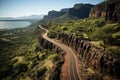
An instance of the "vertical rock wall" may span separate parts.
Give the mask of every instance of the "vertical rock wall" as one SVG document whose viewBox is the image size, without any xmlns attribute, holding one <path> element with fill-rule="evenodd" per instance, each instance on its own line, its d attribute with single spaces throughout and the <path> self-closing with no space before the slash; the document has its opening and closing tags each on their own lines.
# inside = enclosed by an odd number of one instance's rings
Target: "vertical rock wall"
<svg viewBox="0 0 120 80">
<path fill-rule="evenodd" d="M 107 2 L 106 15 L 105 17 L 106 21 L 119 22 L 120 24 L 120 0 L 110 0 Z"/>
<path fill-rule="evenodd" d="M 120 0 L 108 0 L 106 1 L 94 6 L 91 10 L 89 16 L 90 17 L 95 18 L 104 17 L 107 22 L 116 22 L 120 23 Z"/>
<path fill-rule="evenodd" d="M 96 5 L 92 8 L 90 12 L 89 17 L 97 18 L 101 17 L 105 17 L 106 15 L 106 2 L 102 2 L 104 3 L 101 3 L 97 5 Z"/>
<path fill-rule="evenodd" d="M 76 50 L 79 55 L 79 57 L 83 57 L 81 58 L 85 59 L 85 61 L 87 65 L 92 67 L 96 70 L 99 70 L 101 72 L 106 74 L 106 73 L 112 76 L 116 76 L 119 77 L 120 75 L 120 60 L 116 59 L 113 58 L 107 55 L 106 54 L 105 52 L 99 49 L 93 45 L 89 43 L 89 41 L 82 40 L 82 39 L 73 35 L 69 35 L 65 33 L 61 33 L 58 35 L 58 39 L 62 40 L 63 42 L 69 46 L 70 46 L 75 50 Z"/>
</svg>

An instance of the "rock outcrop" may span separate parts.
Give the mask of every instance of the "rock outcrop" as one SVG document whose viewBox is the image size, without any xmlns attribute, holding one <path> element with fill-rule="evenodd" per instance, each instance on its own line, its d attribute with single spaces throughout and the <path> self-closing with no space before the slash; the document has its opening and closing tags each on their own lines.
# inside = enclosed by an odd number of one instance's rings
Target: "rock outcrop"
<svg viewBox="0 0 120 80">
<path fill-rule="evenodd" d="M 118 22 L 120 23 L 120 0 L 113 0 L 115 1 L 111 0 L 108 0 L 107 4 L 106 15 L 106 19 L 107 21 Z"/>
<path fill-rule="evenodd" d="M 93 7 L 90 12 L 89 17 L 97 18 L 100 17 L 104 17 L 107 22 L 116 22 L 120 23 L 120 0 L 108 0 L 106 1 L 101 3 Z"/>
<path fill-rule="evenodd" d="M 106 15 L 106 2 L 103 2 L 99 4 L 94 6 L 91 10 L 89 16 L 90 17 L 97 18 L 101 17 L 105 17 Z"/>
<path fill-rule="evenodd" d="M 66 44 L 70 46 L 75 50 L 77 51 L 79 57 L 85 60 L 85 61 L 88 67 L 89 66 L 93 68 L 93 69 L 98 71 L 98 70 L 102 73 L 109 74 L 107 75 L 115 76 L 119 77 L 120 75 L 120 67 L 119 69 L 120 65 L 120 60 L 113 58 L 105 53 L 105 52 L 101 50 L 93 45 L 89 43 L 89 41 L 82 40 L 82 39 L 73 35 L 69 35 L 65 33 L 60 33 L 58 36 L 58 38 L 64 42 Z"/>
</svg>

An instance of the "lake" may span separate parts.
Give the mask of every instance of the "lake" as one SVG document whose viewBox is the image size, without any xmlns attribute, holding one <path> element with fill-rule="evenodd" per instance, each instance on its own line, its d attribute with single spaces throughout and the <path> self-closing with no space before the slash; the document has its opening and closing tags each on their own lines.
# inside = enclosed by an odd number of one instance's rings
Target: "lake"
<svg viewBox="0 0 120 80">
<path fill-rule="evenodd" d="M 29 26 L 31 23 L 28 21 L 0 21 L 0 29 L 7 29 L 20 28 Z"/>
</svg>

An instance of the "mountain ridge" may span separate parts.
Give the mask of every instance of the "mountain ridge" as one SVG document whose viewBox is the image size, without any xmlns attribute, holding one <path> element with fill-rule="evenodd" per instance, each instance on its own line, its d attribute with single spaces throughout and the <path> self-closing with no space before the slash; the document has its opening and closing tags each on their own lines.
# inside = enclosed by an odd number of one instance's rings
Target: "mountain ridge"
<svg viewBox="0 0 120 80">
<path fill-rule="evenodd" d="M 89 17 L 89 13 L 91 9 L 94 5 L 90 4 L 86 4 L 80 3 L 79 4 L 75 4 L 72 8 L 64 8 L 59 11 L 54 11 L 56 10 L 50 11 L 49 11 L 47 16 L 46 14 L 42 20 L 42 22 L 48 22 L 46 21 L 51 22 L 53 21 L 54 22 L 59 22 L 57 23 L 62 22 L 69 20 L 73 20 L 78 19 L 85 18 Z"/>
</svg>

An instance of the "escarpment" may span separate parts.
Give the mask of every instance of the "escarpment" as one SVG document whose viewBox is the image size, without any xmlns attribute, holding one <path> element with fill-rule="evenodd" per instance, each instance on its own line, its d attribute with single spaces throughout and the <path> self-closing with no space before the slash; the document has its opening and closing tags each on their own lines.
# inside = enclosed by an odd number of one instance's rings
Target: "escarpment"
<svg viewBox="0 0 120 80">
<path fill-rule="evenodd" d="M 107 4 L 106 15 L 105 19 L 108 21 L 117 22 L 119 22 L 120 24 L 120 0 L 113 0 L 115 1 L 111 0 L 108 0 Z"/>
<path fill-rule="evenodd" d="M 76 50 L 78 54 L 76 55 L 80 56 L 78 57 L 84 59 L 86 64 L 88 64 L 86 65 L 93 68 L 93 69 L 98 71 L 99 72 L 110 75 L 111 76 L 115 76 L 119 77 L 120 75 L 120 60 L 118 59 L 113 58 L 105 53 L 103 50 L 101 50 L 93 45 L 89 43 L 89 41 L 82 40 L 82 39 L 73 35 L 71 35 L 64 33 L 59 33 L 58 38 L 59 39 L 66 44 L 70 46 L 75 50 Z"/>
<path fill-rule="evenodd" d="M 97 18 L 101 17 L 105 17 L 106 15 L 106 2 L 102 2 L 104 3 L 101 3 L 97 5 L 96 5 L 92 8 L 90 12 L 89 17 Z"/>
<path fill-rule="evenodd" d="M 49 80 L 60 80 L 61 70 L 62 65 L 64 62 L 64 56 L 65 52 L 62 50 L 60 50 L 62 49 L 58 47 L 52 43 L 48 41 L 41 36 L 39 38 L 39 45 L 40 46 L 36 47 L 36 51 L 43 51 L 41 50 L 45 49 L 55 52 L 57 54 L 59 54 L 59 56 L 56 63 L 54 65 L 51 71 L 51 76 L 50 74 Z"/>
<path fill-rule="evenodd" d="M 89 17 L 95 18 L 104 17 L 107 22 L 116 22 L 120 23 L 120 0 L 108 0 L 106 1 L 101 3 L 93 7 L 90 12 Z"/>
</svg>

